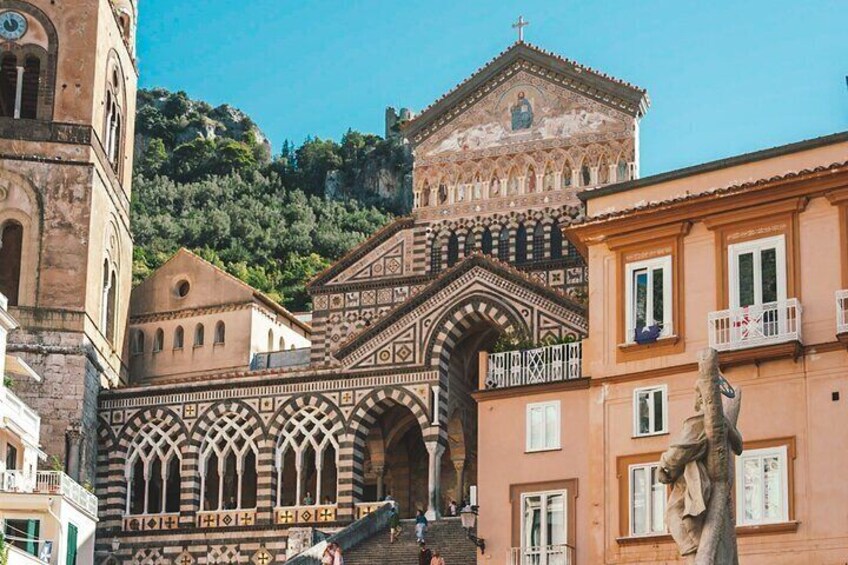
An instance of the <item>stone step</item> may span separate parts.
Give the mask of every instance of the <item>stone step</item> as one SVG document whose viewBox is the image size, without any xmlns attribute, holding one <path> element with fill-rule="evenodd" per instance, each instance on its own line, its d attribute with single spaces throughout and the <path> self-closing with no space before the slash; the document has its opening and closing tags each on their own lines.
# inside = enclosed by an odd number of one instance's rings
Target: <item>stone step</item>
<svg viewBox="0 0 848 565">
<path fill-rule="evenodd" d="M 402 520 L 401 525 L 403 532 L 401 536 L 394 544 L 390 543 L 388 529 L 385 529 L 351 549 L 344 551 L 345 565 L 417 565 L 419 548 L 415 538 L 414 520 Z M 427 546 L 432 550 L 439 550 L 447 565 L 475 565 L 477 553 L 474 545 L 467 538 L 459 518 L 449 518 L 430 522 L 426 536 Z"/>
</svg>

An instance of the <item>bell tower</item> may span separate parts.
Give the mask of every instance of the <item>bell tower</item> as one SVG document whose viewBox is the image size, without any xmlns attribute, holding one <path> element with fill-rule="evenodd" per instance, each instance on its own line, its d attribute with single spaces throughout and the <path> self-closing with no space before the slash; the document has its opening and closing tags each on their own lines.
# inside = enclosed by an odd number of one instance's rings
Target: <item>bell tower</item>
<svg viewBox="0 0 848 565">
<path fill-rule="evenodd" d="M 137 71 L 135 58 L 136 0 L 76 0 L 67 3 L 48 0 L 0 0 L 0 292 L 7 296 L 12 314 L 22 327 L 10 336 L 8 350 L 22 356 L 44 378 L 41 383 L 14 382 L 12 390 L 38 411 L 42 419 L 43 449 L 75 479 L 93 482 L 97 426 L 96 413 L 99 390 L 119 385 L 125 374 L 122 356 L 131 282 L 132 242 L 129 227 L 129 214 Z"/>
</svg>

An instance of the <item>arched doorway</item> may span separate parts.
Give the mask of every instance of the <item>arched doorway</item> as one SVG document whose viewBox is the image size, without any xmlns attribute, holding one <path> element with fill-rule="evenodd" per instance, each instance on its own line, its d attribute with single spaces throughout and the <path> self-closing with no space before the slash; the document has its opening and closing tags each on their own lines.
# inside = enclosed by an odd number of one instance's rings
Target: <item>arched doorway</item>
<svg viewBox="0 0 848 565">
<path fill-rule="evenodd" d="M 440 417 L 445 447 L 439 466 L 438 507 L 443 513 L 452 500 L 459 505 L 464 501 L 469 502 L 470 488 L 477 483 L 478 423 L 477 405 L 472 395 L 479 389 L 480 352 L 491 352 L 504 331 L 529 336 L 529 330 L 518 312 L 503 300 L 487 295 L 468 296 L 448 311 L 435 327 L 440 329 L 433 334 L 432 343 L 431 363 L 439 367 L 443 385 L 447 383 L 446 408 Z"/>
<path fill-rule="evenodd" d="M 426 510 L 428 506 L 428 454 L 425 444 L 420 418 L 408 406 L 388 397 L 379 405 L 371 409 L 363 420 L 374 420 L 366 429 L 359 433 L 366 433 L 362 448 L 362 463 L 360 471 L 362 490 L 359 502 L 370 502 L 383 500 L 389 495 L 398 503 L 401 517 L 412 517 L 418 509 Z"/>
</svg>

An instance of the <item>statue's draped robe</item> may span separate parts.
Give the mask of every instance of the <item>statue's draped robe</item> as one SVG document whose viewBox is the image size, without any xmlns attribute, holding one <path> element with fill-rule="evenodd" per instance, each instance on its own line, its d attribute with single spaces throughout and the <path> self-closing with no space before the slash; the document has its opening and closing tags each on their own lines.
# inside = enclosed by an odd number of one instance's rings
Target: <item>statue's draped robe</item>
<svg viewBox="0 0 848 565">
<path fill-rule="evenodd" d="M 669 497 L 666 513 L 670 533 L 678 545 L 683 556 L 693 554 L 697 551 L 710 493 L 710 482 L 704 463 L 707 447 L 707 440 L 704 428 L 704 414 L 697 414 L 685 420 L 682 431 L 676 440 L 662 456 L 660 462 L 660 468 L 673 482 L 672 492 Z"/>
</svg>

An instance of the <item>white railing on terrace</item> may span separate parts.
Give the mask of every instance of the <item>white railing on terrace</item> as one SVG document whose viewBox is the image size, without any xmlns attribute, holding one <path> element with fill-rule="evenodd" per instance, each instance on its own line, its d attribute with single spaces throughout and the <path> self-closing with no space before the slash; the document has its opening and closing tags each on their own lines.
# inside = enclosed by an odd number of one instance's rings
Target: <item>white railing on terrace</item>
<svg viewBox="0 0 848 565">
<path fill-rule="evenodd" d="M 23 471 L 17 470 L 11 470 L 0 473 L 0 490 L 9 493 L 25 493 L 50 494 L 63 496 L 78 506 L 93 517 L 97 517 L 98 503 L 96 496 L 84 488 L 63 472 L 55 471 L 38 471 L 29 475 Z"/>
<path fill-rule="evenodd" d="M 40 431 L 40 418 L 38 414 L 28 406 L 7 387 L 0 385 L 0 418 L 5 419 L 14 424 L 30 437 L 26 438 L 33 443 L 38 443 Z"/>
<path fill-rule="evenodd" d="M 836 307 L 836 330 L 837 334 L 848 333 L 848 290 L 838 290 L 835 295 Z"/>
<path fill-rule="evenodd" d="M 709 313 L 708 320 L 709 346 L 719 351 L 726 351 L 796 341 L 801 341 L 802 309 L 800 302 L 794 299 L 725 310 Z"/>
<path fill-rule="evenodd" d="M 508 549 L 507 565 L 572 565 L 575 563 L 574 554 L 574 548 L 565 544 L 560 545 L 529 547 L 520 547 Z"/>
<path fill-rule="evenodd" d="M 582 374 L 582 342 L 578 342 L 545 346 L 533 349 L 502 352 L 490 354 L 484 384 L 486 389 L 495 389 L 558 382 L 580 378 Z"/>
</svg>

